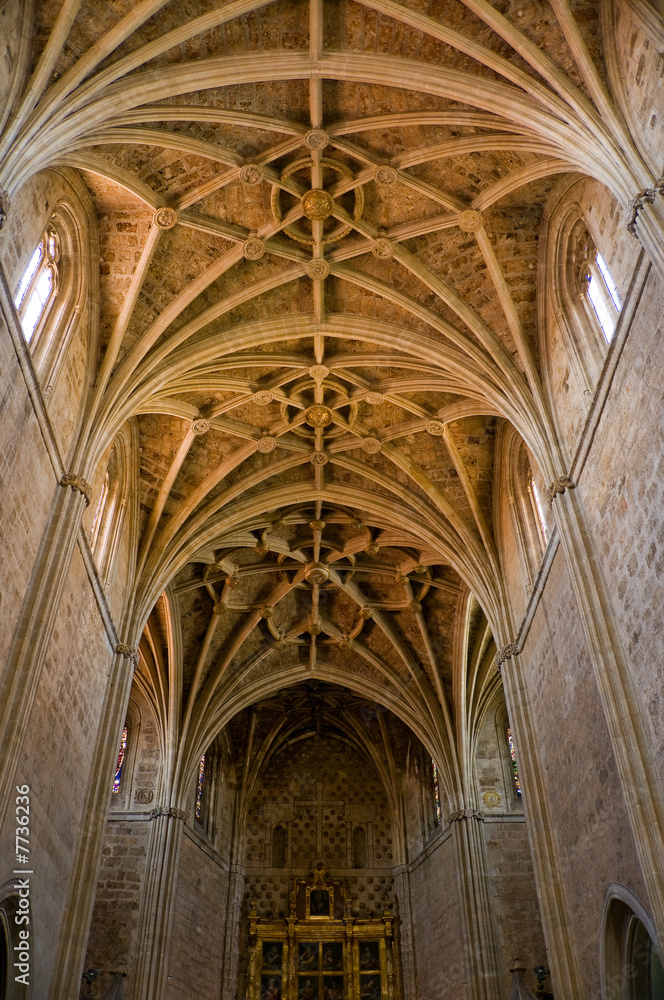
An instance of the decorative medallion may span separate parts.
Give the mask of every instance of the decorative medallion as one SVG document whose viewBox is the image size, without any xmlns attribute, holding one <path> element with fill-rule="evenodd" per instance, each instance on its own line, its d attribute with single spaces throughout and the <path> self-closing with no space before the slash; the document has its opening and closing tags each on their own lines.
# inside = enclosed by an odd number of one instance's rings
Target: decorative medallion
<svg viewBox="0 0 664 1000">
<path fill-rule="evenodd" d="M 389 259 L 393 253 L 393 245 L 391 241 L 383 236 L 373 241 L 372 250 L 372 254 L 379 259 Z"/>
<path fill-rule="evenodd" d="M 320 405 L 312 405 L 305 412 L 305 422 L 311 426 L 318 428 L 327 426 L 332 420 L 332 415 L 330 411 L 327 407 Z"/>
<path fill-rule="evenodd" d="M 417 601 L 412 601 L 408 606 L 408 610 L 413 613 L 420 613 L 422 610 L 422 605 Z"/>
<path fill-rule="evenodd" d="M 307 267 L 307 274 L 312 279 L 321 280 L 327 277 L 330 271 L 329 264 L 322 258 L 313 258 L 309 263 Z"/>
<path fill-rule="evenodd" d="M 372 540 L 364 549 L 365 553 L 369 555 L 374 556 L 378 554 L 380 550 L 380 547 L 378 543 Z"/>
<path fill-rule="evenodd" d="M 486 807 L 491 809 L 499 806 L 501 802 L 501 796 L 495 789 L 491 789 L 484 792 L 482 796 L 483 801 Z"/>
<path fill-rule="evenodd" d="M 319 562 L 316 562 L 307 567 L 304 574 L 306 580 L 310 583 L 319 585 L 325 582 L 329 579 L 330 573 L 328 567 Z"/>
<path fill-rule="evenodd" d="M 444 425 L 441 421 L 431 420 L 426 423 L 426 431 L 429 435 L 434 436 L 442 436 L 445 430 Z"/>
<path fill-rule="evenodd" d="M 194 435 L 198 436 L 207 433 L 210 429 L 210 422 L 206 419 L 200 418 L 192 421 L 191 429 Z"/>
<path fill-rule="evenodd" d="M 169 207 L 164 207 L 156 211 L 154 218 L 155 225 L 162 230 L 170 230 L 175 226 L 178 220 L 178 216 L 176 211 Z"/>
<path fill-rule="evenodd" d="M 326 522 L 322 520 L 314 520 L 310 522 L 309 527 L 313 530 L 317 530 L 322 531 L 326 526 Z"/>
<path fill-rule="evenodd" d="M 329 192 L 322 189 L 314 189 L 305 193 L 301 200 L 301 205 L 303 213 L 308 220 L 321 221 L 329 218 L 332 213 L 334 206 L 334 200 Z"/>
<path fill-rule="evenodd" d="M 479 212 L 472 210 L 465 210 L 460 213 L 457 220 L 459 228 L 465 232 L 474 232 L 480 229 L 482 225 L 482 218 Z"/>
<path fill-rule="evenodd" d="M 246 259 L 251 260 L 257 260 L 263 257 L 265 253 L 265 242 L 257 237 L 251 237 L 246 240 L 243 246 L 243 254 Z"/>
<path fill-rule="evenodd" d="M 270 436 L 266 436 L 259 439 L 257 443 L 257 450 L 262 453 L 265 454 L 272 452 L 276 446 L 276 439 Z"/>
<path fill-rule="evenodd" d="M 395 184 L 398 178 L 398 174 L 396 170 L 390 166 L 384 165 L 386 166 L 379 166 L 374 173 L 375 180 L 380 184 L 386 186 L 390 186 Z"/>
<path fill-rule="evenodd" d="M 310 460 L 311 464 L 315 466 L 322 466 L 326 464 L 329 460 L 328 455 L 324 452 L 313 452 L 310 456 Z"/>
<path fill-rule="evenodd" d="M 317 622 L 313 620 L 308 626 L 307 630 L 309 634 L 313 636 L 317 635 L 321 633 L 322 629 L 321 625 Z"/>
<path fill-rule="evenodd" d="M 362 442 L 361 446 L 363 451 L 368 454 L 375 454 L 379 452 L 381 448 L 380 442 L 375 437 L 367 437 Z"/>
<path fill-rule="evenodd" d="M 273 401 L 274 397 L 273 393 L 268 390 L 259 390 L 252 395 L 253 402 L 260 406 L 264 406 L 269 404 Z"/>
<path fill-rule="evenodd" d="M 309 375 L 316 381 L 321 381 L 326 378 L 329 374 L 329 369 L 324 365 L 312 365 L 308 370 Z"/>
<path fill-rule="evenodd" d="M 367 607 L 362 607 L 359 612 L 359 617 L 364 620 L 370 620 L 373 616 L 373 612 L 371 608 Z"/>
<path fill-rule="evenodd" d="M 213 613 L 219 616 L 224 615 L 227 609 L 225 603 L 224 605 L 221 601 L 217 601 L 213 607 Z"/>
<path fill-rule="evenodd" d="M 269 620 L 273 618 L 275 612 L 275 608 L 271 606 L 267 606 L 262 608 L 260 614 L 262 619 Z"/>
<path fill-rule="evenodd" d="M 247 164 L 240 170 L 240 178 L 243 183 L 249 186 L 253 186 L 262 182 L 265 176 L 263 168 L 257 164 Z"/>
<path fill-rule="evenodd" d="M 329 143 L 329 135 L 324 131 L 319 129 L 315 129 L 308 132 L 305 137 L 305 143 L 310 150 L 323 150 Z"/>
<path fill-rule="evenodd" d="M 281 172 L 280 179 L 283 183 L 293 176 L 306 189 L 311 182 L 311 168 L 318 165 L 323 173 L 322 187 L 306 191 L 299 204 L 304 216 L 302 222 L 285 224 L 282 231 L 296 241 L 313 247 L 318 241 L 314 236 L 312 221 L 324 222 L 323 236 L 319 243 L 324 246 L 338 241 L 350 232 L 352 226 L 332 218 L 335 201 L 327 188 L 338 179 L 331 177 L 331 173 L 336 174 L 345 181 L 353 182 L 355 177 L 352 171 L 344 164 L 328 157 L 319 157 L 319 165 L 310 155 L 292 162 Z M 293 209 L 294 193 L 288 190 L 288 185 L 273 184 L 271 191 L 271 206 L 274 220 L 281 224 L 284 216 Z M 364 193 L 361 185 L 354 187 L 350 184 L 351 190 L 340 196 L 340 204 L 355 221 L 361 217 L 364 205 Z"/>
<path fill-rule="evenodd" d="M 364 399 L 368 403 L 372 405 L 378 405 L 384 402 L 385 398 L 383 394 L 377 391 L 368 391 L 365 395 Z"/>
</svg>

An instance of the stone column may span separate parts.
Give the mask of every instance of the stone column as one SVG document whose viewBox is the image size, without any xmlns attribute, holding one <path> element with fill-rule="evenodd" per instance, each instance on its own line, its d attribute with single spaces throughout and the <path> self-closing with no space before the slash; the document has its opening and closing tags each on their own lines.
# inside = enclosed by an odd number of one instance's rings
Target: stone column
<svg viewBox="0 0 664 1000">
<path fill-rule="evenodd" d="M 242 909 L 245 887 L 245 870 L 241 865 L 233 864 L 230 869 L 226 905 L 224 939 L 224 951 L 222 975 L 222 1000 L 237 1000 L 240 920 L 242 920 Z"/>
<path fill-rule="evenodd" d="M 522 664 L 516 644 L 508 644 L 498 655 L 498 664 L 501 669 L 507 706 L 519 756 L 519 773 L 524 793 L 524 806 L 543 929 L 556 993 L 570 1000 L 582 1000 L 575 945 L 570 934 L 564 888 L 555 874 L 561 870 L 560 856 L 544 778 L 540 771 L 538 742 L 531 721 L 532 716 L 528 705 Z"/>
<path fill-rule="evenodd" d="M 488 871 L 482 826 L 483 818 L 480 812 L 466 808 L 455 813 L 450 817 L 460 898 L 467 966 L 469 974 L 470 997 L 474 1000 L 499 1000 L 501 992 L 498 974 L 498 958 L 494 932 L 495 923 L 488 881 Z"/>
<path fill-rule="evenodd" d="M 401 973 L 404 1000 L 417 1000 L 418 994 L 417 974 L 413 936 L 410 885 L 410 873 L 405 865 L 394 869 L 394 885 L 398 908 L 398 930 L 400 945 L 396 958 L 397 963 L 400 957 L 400 967 L 395 970 L 397 977 Z"/>
<path fill-rule="evenodd" d="M 139 918 L 137 959 L 129 995 L 134 1000 L 162 1000 L 167 982 L 170 945 L 173 916 L 173 909 L 185 815 L 184 810 L 174 807 L 160 807 L 152 812 L 152 830 L 146 868 L 146 879 Z"/>
<path fill-rule="evenodd" d="M 118 645 L 108 678 L 85 796 L 84 821 L 74 861 L 64 919 L 61 926 L 58 950 L 58 961 L 49 992 L 49 1000 L 58 1000 L 66 996 L 76 996 L 79 988 L 93 908 L 102 847 L 110 804 L 112 776 L 117 762 L 117 747 L 125 716 L 137 653 L 125 646 Z"/>
</svg>

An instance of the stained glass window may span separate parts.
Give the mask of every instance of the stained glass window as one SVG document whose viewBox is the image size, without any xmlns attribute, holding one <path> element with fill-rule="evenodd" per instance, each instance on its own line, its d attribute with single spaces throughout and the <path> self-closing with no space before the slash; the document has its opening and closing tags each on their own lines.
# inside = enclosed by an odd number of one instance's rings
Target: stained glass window
<svg viewBox="0 0 664 1000">
<path fill-rule="evenodd" d="M 205 753 L 201 758 L 199 764 L 196 793 L 195 816 L 197 821 L 201 822 L 202 814 L 202 805 L 205 776 Z"/>
<path fill-rule="evenodd" d="M 128 727 L 126 724 L 122 733 L 120 748 L 118 755 L 115 774 L 113 784 L 113 793 L 119 793 L 123 767 L 126 753 L 128 734 Z"/>
<path fill-rule="evenodd" d="M 437 766 L 432 757 L 431 761 L 432 769 L 432 776 L 436 819 L 438 824 L 442 824 L 441 806 L 439 782 Z"/>
<path fill-rule="evenodd" d="M 522 795 L 515 747 L 511 730 L 508 726 L 507 731 L 507 738 L 513 773 L 517 796 L 521 796 Z"/>
</svg>

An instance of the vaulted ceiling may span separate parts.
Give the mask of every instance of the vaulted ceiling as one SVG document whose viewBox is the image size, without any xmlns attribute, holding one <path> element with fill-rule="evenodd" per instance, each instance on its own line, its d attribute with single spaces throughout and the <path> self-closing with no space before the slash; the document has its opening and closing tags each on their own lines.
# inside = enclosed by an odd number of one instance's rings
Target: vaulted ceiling
<svg viewBox="0 0 664 1000">
<path fill-rule="evenodd" d="M 546 477 L 561 474 L 563 463 L 542 383 L 537 326 L 538 242 L 543 205 L 558 176 L 572 171 L 598 178 L 625 204 L 639 185 L 631 143 L 605 86 L 596 2 L 520 0 L 309 0 L 142 0 L 43 2 L 35 5 L 36 35 L 18 53 L 27 83 L 3 138 L 0 184 L 12 195 L 41 168 L 66 166 L 80 171 L 96 209 L 99 234 L 99 368 L 78 447 L 78 466 L 92 474 L 120 427 L 133 420 L 140 449 L 140 537 L 131 619 L 139 630 L 148 619 L 142 677 L 162 717 L 175 716 L 181 766 L 186 770 L 232 713 L 287 682 L 318 674 L 392 706 L 446 761 L 447 780 L 454 786 L 464 768 L 465 733 L 497 675 L 490 665 L 488 628 L 506 621 L 505 589 L 495 538 L 494 450 L 497 430 L 507 421 L 523 436 Z"/>
</svg>

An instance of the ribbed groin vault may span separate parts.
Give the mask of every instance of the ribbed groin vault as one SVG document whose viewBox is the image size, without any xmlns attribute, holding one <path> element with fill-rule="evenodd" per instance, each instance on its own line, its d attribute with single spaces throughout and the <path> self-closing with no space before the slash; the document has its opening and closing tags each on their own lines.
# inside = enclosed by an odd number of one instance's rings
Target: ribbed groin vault
<svg viewBox="0 0 664 1000">
<path fill-rule="evenodd" d="M 664 716 L 661 709 L 662 415 L 664 228 L 661 79 L 664 26 L 655 2 L 622 0 L 0 0 L 0 286 L 1 685 L 0 999 L 9 1000 L 503 1000 L 536 995 L 544 1000 L 662 1000 L 664 985 L 659 949 L 664 931 Z M 29 895 L 19 890 L 16 793 L 27 786 L 31 803 Z"/>
</svg>

